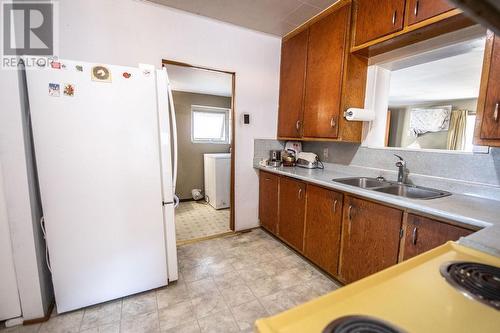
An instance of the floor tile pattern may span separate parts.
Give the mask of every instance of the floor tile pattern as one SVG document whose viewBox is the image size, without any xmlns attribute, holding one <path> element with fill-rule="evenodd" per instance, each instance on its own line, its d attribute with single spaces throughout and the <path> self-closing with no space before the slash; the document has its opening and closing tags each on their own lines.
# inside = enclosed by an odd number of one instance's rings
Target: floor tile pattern
<svg viewBox="0 0 500 333">
<path fill-rule="evenodd" d="M 219 234 L 230 231 L 229 226 L 229 217 L 230 209 L 225 209 L 217 210 L 203 201 L 189 201 L 187 202 L 181 202 L 176 210 L 175 218 L 177 241 L 181 241 L 195 239 Z"/>
<path fill-rule="evenodd" d="M 37 325 L 0 329 L 0 333 L 156 333 L 253 332 L 254 321 L 259 318 L 275 314 L 338 288 L 336 284 L 299 256 L 262 230 L 258 229 L 241 235 L 214 239 L 178 247 L 180 271 L 179 281 L 162 288 L 61 315 L 55 315 L 47 322 Z"/>
</svg>

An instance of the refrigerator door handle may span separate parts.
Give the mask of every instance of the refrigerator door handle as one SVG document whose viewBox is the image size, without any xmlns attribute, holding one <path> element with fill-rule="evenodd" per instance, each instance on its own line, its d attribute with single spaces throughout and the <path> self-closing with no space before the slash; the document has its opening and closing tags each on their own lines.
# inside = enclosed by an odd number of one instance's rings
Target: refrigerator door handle
<svg viewBox="0 0 500 333">
<path fill-rule="evenodd" d="M 177 178 L 178 162 L 178 149 L 177 130 L 175 110 L 173 99 L 172 90 L 169 82 L 168 84 L 168 91 L 170 108 L 170 112 L 172 123 L 173 150 L 173 180 L 172 187 L 173 185 L 174 198 L 175 196 L 175 191 Z"/>
</svg>

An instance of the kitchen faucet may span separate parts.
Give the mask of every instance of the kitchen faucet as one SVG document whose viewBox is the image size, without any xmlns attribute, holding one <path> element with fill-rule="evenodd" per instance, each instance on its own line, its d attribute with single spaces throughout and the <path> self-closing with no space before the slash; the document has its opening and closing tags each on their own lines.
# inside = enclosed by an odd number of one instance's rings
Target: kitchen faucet
<svg viewBox="0 0 500 333">
<path fill-rule="evenodd" d="M 406 165 L 407 163 L 401 156 L 394 154 L 399 160 L 400 161 L 396 162 L 396 166 L 398 167 L 398 183 L 400 183 L 405 184 L 407 181 L 407 172 Z"/>
</svg>

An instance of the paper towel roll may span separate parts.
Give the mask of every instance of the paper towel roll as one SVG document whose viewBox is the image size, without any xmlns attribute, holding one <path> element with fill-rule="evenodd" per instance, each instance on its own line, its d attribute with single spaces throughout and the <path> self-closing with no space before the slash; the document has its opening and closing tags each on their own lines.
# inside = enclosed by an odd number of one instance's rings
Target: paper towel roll
<svg viewBox="0 0 500 333">
<path fill-rule="evenodd" d="M 375 113 L 374 111 L 369 109 L 353 108 L 349 108 L 345 113 L 345 118 L 350 121 L 373 121 L 375 118 Z"/>
</svg>

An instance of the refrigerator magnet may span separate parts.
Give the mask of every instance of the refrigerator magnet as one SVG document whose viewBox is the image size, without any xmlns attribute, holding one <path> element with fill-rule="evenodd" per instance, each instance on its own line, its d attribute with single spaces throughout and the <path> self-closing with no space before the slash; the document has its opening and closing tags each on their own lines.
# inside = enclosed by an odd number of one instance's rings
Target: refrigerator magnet
<svg viewBox="0 0 500 333">
<path fill-rule="evenodd" d="M 76 65 L 75 67 L 76 71 L 81 72 L 83 72 L 83 66 L 81 65 Z"/>
<path fill-rule="evenodd" d="M 56 69 L 61 69 L 61 63 L 57 61 L 52 61 L 50 64 L 51 68 Z"/>
<path fill-rule="evenodd" d="M 73 84 L 66 83 L 68 84 L 65 84 L 63 92 L 65 96 L 73 97 L 75 92 L 75 88 Z"/>
<path fill-rule="evenodd" d="M 151 73 L 151 71 L 147 69 L 146 68 L 143 72 L 143 73 L 145 76 L 149 76 Z"/>
<path fill-rule="evenodd" d="M 59 97 L 60 95 L 60 85 L 56 83 L 49 83 L 49 96 L 54 97 Z"/>
<path fill-rule="evenodd" d="M 123 77 L 127 79 L 131 77 L 132 75 L 132 74 L 128 72 L 124 72 L 122 75 Z"/>
<path fill-rule="evenodd" d="M 110 83 L 111 81 L 111 74 L 109 70 L 109 69 L 104 66 L 93 66 L 91 72 L 92 81 L 102 82 L 106 82 Z"/>
</svg>

